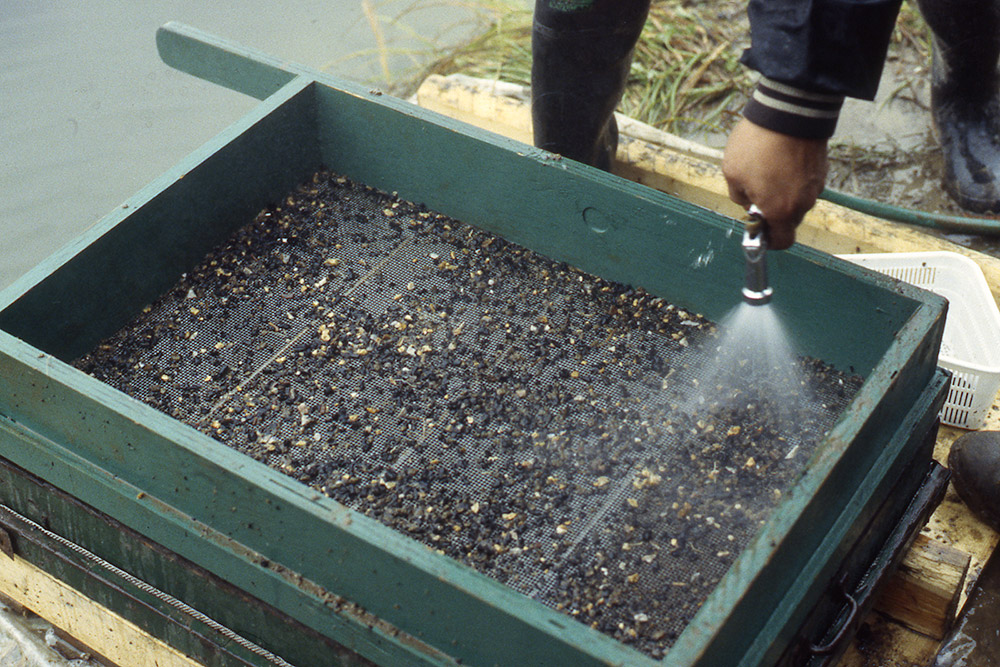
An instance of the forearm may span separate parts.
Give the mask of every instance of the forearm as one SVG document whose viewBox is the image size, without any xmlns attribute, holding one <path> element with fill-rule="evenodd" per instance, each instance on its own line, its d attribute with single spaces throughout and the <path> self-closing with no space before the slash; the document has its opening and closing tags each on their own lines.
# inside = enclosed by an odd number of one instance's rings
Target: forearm
<svg viewBox="0 0 1000 667">
<path fill-rule="evenodd" d="M 768 223 L 767 231 L 772 248 L 783 249 L 794 243 L 796 227 L 824 189 L 827 167 L 827 141 L 834 132 L 844 96 L 872 99 L 876 92 L 900 0 L 750 0 L 751 46 L 744 54 L 743 63 L 763 74 L 727 144 L 723 166 L 732 200 L 746 207 L 757 204 Z"/>
<path fill-rule="evenodd" d="M 742 62 L 763 75 L 743 114 L 754 123 L 772 130 L 807 139 L 827 139 L 833 134 L 844 96 L 871 100 L 876 93 L 900 0 L 750 0 L 748 12 L 751 26 L 751 47 L 744 52 Z"/>
</svg>

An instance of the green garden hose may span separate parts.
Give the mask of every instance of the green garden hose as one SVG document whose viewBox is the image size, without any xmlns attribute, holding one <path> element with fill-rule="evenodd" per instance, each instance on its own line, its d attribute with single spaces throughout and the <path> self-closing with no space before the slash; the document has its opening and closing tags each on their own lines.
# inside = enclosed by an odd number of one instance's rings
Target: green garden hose
<svg viewBox="0 0 1000 667">
<path fill-rule="evenodd" d="M 1000 219 L 968 217 L 914 210 L 833 190 L 827 188 L 821 193 L 820 198 L 841 206 L 882 219 L 928 227 L 944 231 L 996 236 L 1000 235 Z"/>
</svg>

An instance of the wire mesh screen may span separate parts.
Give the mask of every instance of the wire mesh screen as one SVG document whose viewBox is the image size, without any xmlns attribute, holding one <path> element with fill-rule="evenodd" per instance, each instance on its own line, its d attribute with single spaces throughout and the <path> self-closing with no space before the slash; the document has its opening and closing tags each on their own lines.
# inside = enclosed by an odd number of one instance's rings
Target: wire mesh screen
<svg viewBox="0 0 1000 667">
<path fill-rule="evenodd" d="M 734 404 L 703 399 L 690 409 L 715 337 L 714 324 L 643 292 L 588 275 L 485 232 L 335 175 L 321 172 L 281 202 L 258 215 L 128 326 L 76 363 L 97 378 L 353 508 L 656 658 L 664 654 L 803 469 L 810 453 L 857 389 L 857 384 L 814 361 L 802 360 L 813 397 L 791 423 L 778 417 L 748 374 L 723 392 L 740 397 Z"/>
</svg>

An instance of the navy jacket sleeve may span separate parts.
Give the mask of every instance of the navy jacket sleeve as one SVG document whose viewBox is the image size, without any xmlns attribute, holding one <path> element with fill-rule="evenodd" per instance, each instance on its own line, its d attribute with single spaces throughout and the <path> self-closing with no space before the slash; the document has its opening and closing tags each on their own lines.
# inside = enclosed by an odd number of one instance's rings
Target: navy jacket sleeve
<svg viewBox="0 0 1000 667">
<path fill-rule="evenodd" d="M 744 52 L 742 62 L 763 75 L 743 114 L 753 122 L 773 130 L 800 137 L 823 139 L 833 135 L 842 100 L 847 96 L 865 99 L 874 99 L 901 0 L 750 0 L 748 12 L 751 26 L 751 47 Z"/>
</svg>

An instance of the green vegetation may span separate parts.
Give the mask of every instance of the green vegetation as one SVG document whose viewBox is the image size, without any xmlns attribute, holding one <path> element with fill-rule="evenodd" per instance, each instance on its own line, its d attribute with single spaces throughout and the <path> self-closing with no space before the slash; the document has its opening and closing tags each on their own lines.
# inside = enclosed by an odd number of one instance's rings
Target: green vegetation
<svg viewBox="0 0 1000 667">
<path fill-rule="evenodd" d="M 692 125 L 727 126 L 727 118 L 740 108 L 753 75 L 737 63 L 746 34 L 743 5 L 738 3 L 695 3 L 657 2 L 653 6 L 636 51 L 628 87 L 621 106 L 623 113 L 664 130 L 678 132 Z M 529 3 L 506 0 L 485 0 L 479 9 L 492 18 L 487 29 L 472 39 L 438 58 L 421 75 L 436 73 L 445 75 L 455 73 L 528 85 L 530 81 L 531 7 Z M 719 5 L 725 5 L 725 12 L 719 12 Z"/>
<path fill-rule="evenodd" d="M 628 87 L 619 109 L 627 115 L 664 130 L 680 134 L 727 131 L 735 120 L 756 75 L 739 63 L 739 57 L 749 42 L 745 3 L 732 0 L 696 0 L 685 2 L 656 0 L 636 49 Z M 373 50 L 352 54 L 351 58 L 377 58 L 381 83 L 400 96 L 410 94 L 428 74 L 461 74 L 530 85 L 532 0 L 430 0 L 414 4 L 397 0 L 360 0 L 377 45 Z M 927 30 L 915 7 L 905 3 L 900 13 L 891 54 L 901 49 L 917 54 L 918 59 L 928 63 L 930 48 Z M 443 35 L 419 35 L 408 23 L 417 12 L 459 10 L 465 18 L 443 28 L 446 34 L 472 34 L 455 47 L 443 48 Z M 386 33 L 405 35 L 420 46 L 400 50 L 387 46 Z M 911 80 L 903 80 L 891 95 L 919 103 Z"/>
<path fill-rule="evenodd" d="M 627 115 L 669 132 L 689 134 L 701 131 L 727 131 L 735 120 L 756 75 L 739 63 L 739 57 L 749 42 L 745 3 L 728 0 L 698 0 L 693 2 L 655 1 L 636 50 L 629 82 L 620 110 Z M 531 2 L 524 0 L 482 0 L 471 5 L 477 12 L 485 28 L 466 42 L 439 55 L 407 85 L 412 86 L 428 74 L 461 74 L 530 85 Z M 929 59 L 929 43 L 922 19 L 914 7 L 908 4 L 901 10 L 893 48 L 905 47 L 916 50 L 925 61 Z M 902 84 L 895 94 L 911 98 L 909 87 Z"/>
</svg>

